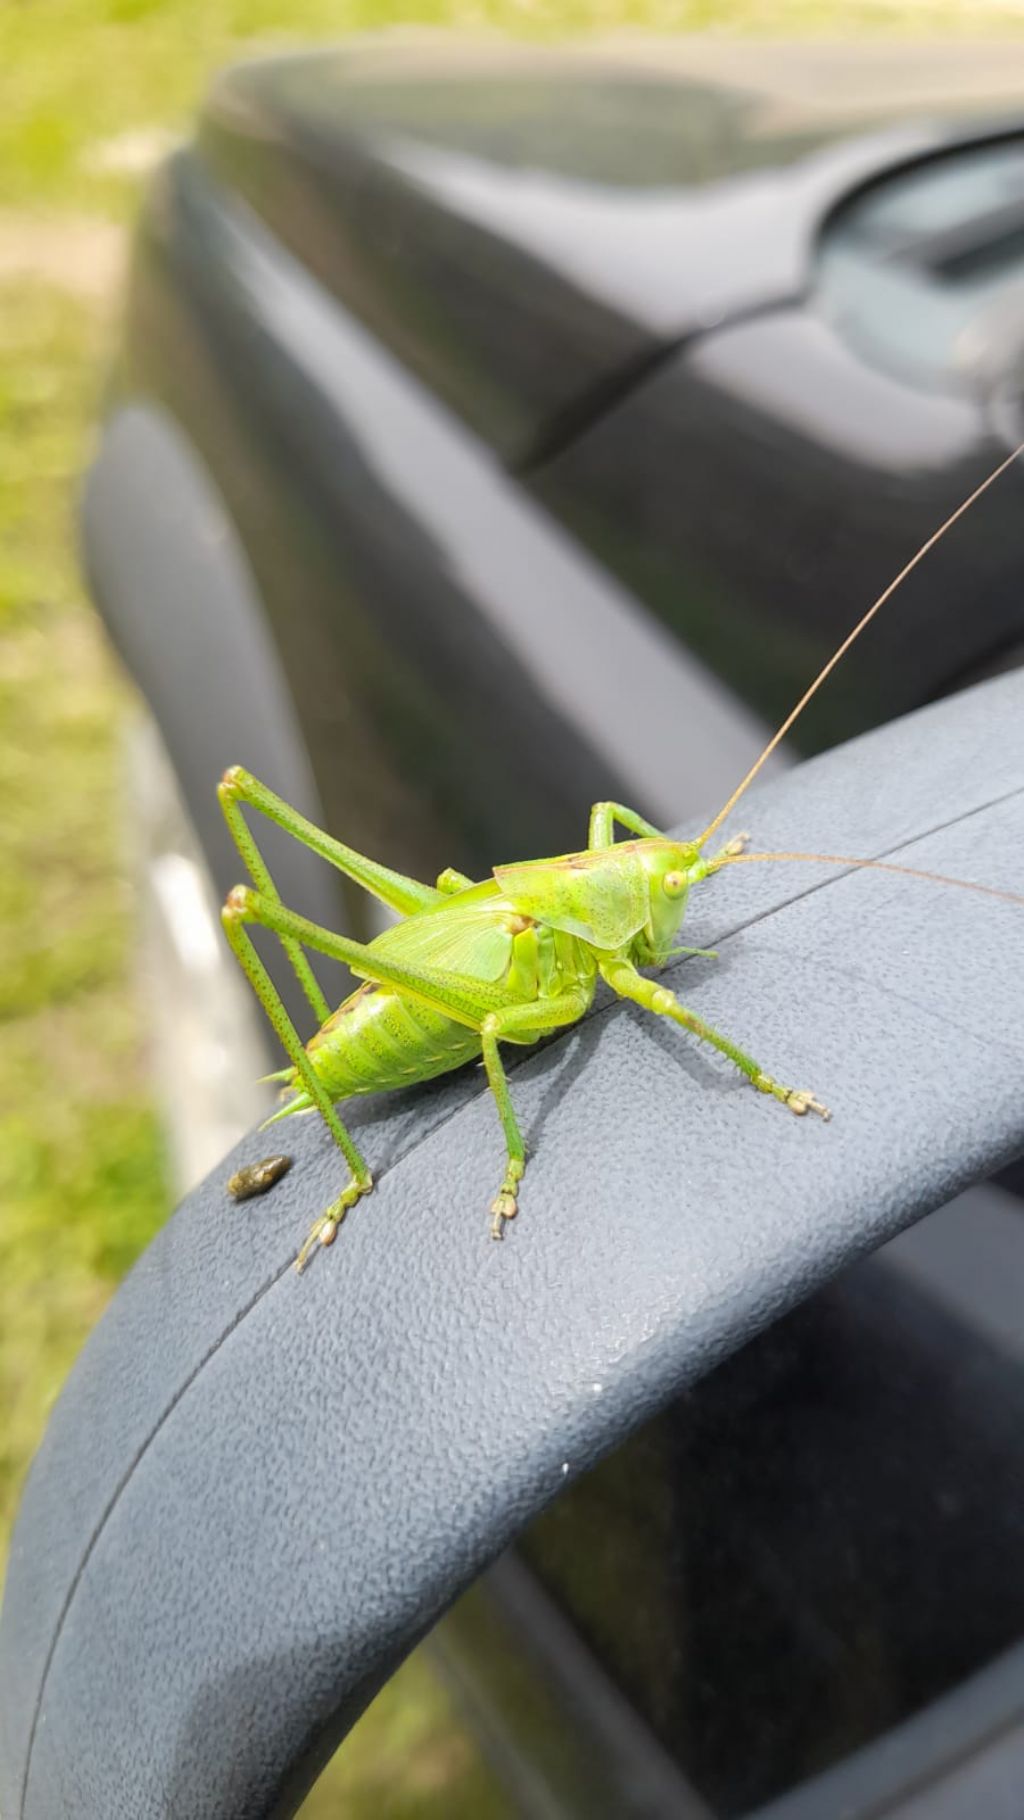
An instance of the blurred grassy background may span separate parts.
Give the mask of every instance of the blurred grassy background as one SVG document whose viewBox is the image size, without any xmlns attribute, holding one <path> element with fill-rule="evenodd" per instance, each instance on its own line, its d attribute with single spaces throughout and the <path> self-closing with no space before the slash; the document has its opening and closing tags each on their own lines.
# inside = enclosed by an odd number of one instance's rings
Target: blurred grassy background
<svg viewBox="0 0 1024 1820">
<path fill-rule="evenodd" d="M 795 35 L 833 31 L 1004 33 L 1024 28 L 1024 0 L 946 0 L 946 4 L 814 0 L 419 0 L 97 0 L 6 0 L 0 20 L 0 1075 L 0 1556 L 21 1478 L 66 1370 L 117 1281 L 169 1208 L 158 1123 L 145 1083 L 145 1013 L 134 991 L 132 913 L 119 814 L 120 729 L 128 698 L 83 595 L 73 553 L 72 504 L 97 412 L 106 349 L 114 333 L 123 230 L 136 205 L 141 173 L 168 133 L 184 128 L 212 71 L 247 49 L 410 23 L 542 35 L 617 29 L 760 31 Z M 415 1660 L 382 1696 L 344 1754 L 344 1765 L 309 1807 L 318 1815 L 497 1815 L 443 1698 L 422 1662 Z"/>
</svg>

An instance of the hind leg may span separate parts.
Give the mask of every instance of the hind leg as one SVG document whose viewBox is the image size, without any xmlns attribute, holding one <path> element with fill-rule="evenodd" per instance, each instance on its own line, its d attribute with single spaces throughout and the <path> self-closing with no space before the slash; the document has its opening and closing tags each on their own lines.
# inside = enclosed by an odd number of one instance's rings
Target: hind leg
<svg viewBox="0 0 1024 1820">
<path fill-rule="evenodd" d="M 301 1271 L 314 1245 L 331 1243 L 348 1208 L 372 1187 L 372 1178 L 366 1163 L 316 1074 L 301 1038 L 290 1018 L 243 924 L 243 915 L 230 897 L 221 915 L 228 940 L 306 1090 L 347 1162 L 351 1173 L 351 1179 L 338 1197 L 313 1226 L 296 1259 L 296 1268 Z"/>
<path fill-rule="evenodd" d="M 363 856 L 318 828 L 241 766 L 227 769 L 218 787 L 218 797 L 230 833 L 256 887 L 266 901 L 281 905 L 281 900 L 257 842 L 246 821 L 243 806 L 260 813 L 399 914 L 410 915 L 444 902 L 442 892 L 398 873 Z M 299 942 L 282 933 L 282 946 L 320 1025 L 326 1020 L 330 1009 Z"/>
<path fill-rule="evenodd" d="M 493 1001 L 499 990 L 480 980 L 448 972 L 399 964 L 373 948 L 327 930 L 242 885 L 231 891 L 222 914 L 233 946 L 285 1043 L 298 1040 L 240 925 L 252 921 L 282 936 L 286 935 L 350 966 L 357 975 L 405 991 L 480 1034 L 484 1062 L 506 1137 L 508 1168 L 495 1208 L 495 1236 L 501 1237 L 501 1221 L 514 1216 L 515 1188 L 523 1172 L 525 1151 L 497 1047 L 502 1040 L 528 1041 L 580 1019 L 593 997 L 593 985 L 581 985 L 558 997 L 486 1009 L 488 997 Z M 352 1143 L 329 1103 L 330 1118 L 324 1115 L 338 1142 Z M 324 1234 L 316 1226 L 299 1256 L 302 1263 L 309 1248 Z M 300 1070 L 305 1085 L 313 1071 L 304 1050 Z M 313 1100 L 322 1111 L 326 1095 L 317 1081 Z M 331 1209 L 324 1220 L 333 1221 Z"/>
<path fill-rule="evenodd" d="M 371 1174 L 317 1075 L 308 1054 L 244 927 L 253 922 L 298 947 L 308 947 L 351 966 L 359 976 L 403 988 L 470 1028 L 480 1030 L 482 1014 L 477 1001 L 495 990 L 480 982 L 453 974 L 400 966 L 375 953 L 373 948 L 332 932 L 285 908 L 275 894 L 238 886 L 231 891 L 222 911 L 222 920 L 231 945 L 310 1098 L 348 1162 L 353 1176 L 342 1194 L 312 1228 L 295 1261 L 301 1271 L 315 1245 L 331 1243 L 347 1208 L 372 1186 Z M 546 1021 L 559 1022 L 557 1015 Z"/>
</svg>

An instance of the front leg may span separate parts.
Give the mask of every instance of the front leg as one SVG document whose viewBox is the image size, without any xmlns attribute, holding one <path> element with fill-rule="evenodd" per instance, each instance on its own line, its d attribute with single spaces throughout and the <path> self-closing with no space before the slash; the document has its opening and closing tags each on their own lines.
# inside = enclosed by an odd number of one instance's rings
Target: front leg
<svg viewBox="0 0 1024 1820">
<path fill-rule="evenodd" d="M 613 991 L 657 1015 L 668 1017 L 728 1057 L 758 1091 L 772 1095 L 800 1116 L 811 1110 L 826 1120 L 832 1115 L 809 1091 L 787 1088 L 764 1071 L 754 1059 L 680 1003 L 675 994 L 668 988 L 639 974 L 629 961 L 616 959 L 599 963 L 601 973 Z"/>
<path fill-rule="evenodd" d="M 743 831 L 736 834 L 719 850 L 708 859 L 708 874 L 712 874 L 723 865 L 726 861 L 743 853 L 752 838 L 748 832 Z"/>
</svg>

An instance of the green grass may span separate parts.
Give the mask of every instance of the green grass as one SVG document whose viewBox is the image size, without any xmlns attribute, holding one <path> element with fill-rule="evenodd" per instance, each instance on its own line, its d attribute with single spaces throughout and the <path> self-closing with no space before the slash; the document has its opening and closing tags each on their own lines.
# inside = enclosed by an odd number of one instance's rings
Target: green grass
<svg viewBox="0 0 1024 1820">
<path fill-rule="evenodd" d="M 169 1208 L 159 1129 L 145 1081 L 145 1015 L 134 989 L 131 890 L 124 859 L 119 770 L 126 694 L 83 593 L 73 549 L 73 502 L 95 418 L 111 315 L 106 306 L 21 281 L 0 286 L 0 1281 L 0 1556 L 24 1471 L 69 1364 L 122 1274 Z M 545 36 L 618 29 L 758 31 L 797 35 L 828 30 L 1019 32 L 1024 13 L 991 0 L 925 0 L 911 8 L 894 0 L 616 0 L 362 0 L 10 0 L 0 8 L 0 246 L 27 219 L 89 215 L 125 221 L 134 209 L 138 181 L 102 169 L 95 150 L 124 132 L 185 126 L 213 70 L 246 49 L 412 23 Z M 309 1805 L 310 1820 L 345 1814 L 391 1820 L 498 1816 L 499 1810 L 432 1675 L 415 1657 L 372 1708 Z"/>
<path fill-rule="evenodd" d="M 158 1126 L 145 1088 L 140 1016 L 130 989 L 130 908 L 123 868 L 117 780 L 119 733 L 124 697 L 80 591 L 72 551 L 68 499 L 82 464 L 94 409 L 101 332 L 97 318 L 52 291 L 0 286 L 0 724 L 0 1207 L 0 1537 L 8 1526 L 20 1476 L 67 1366 L 120 1276 L 167 1209 Z"/>
<path fill-rule="evenodd" d="M 448 1698 L 422 1652 L 413 1655 L 382 1692 L 322 1776 L 300 1811 L 302 1820 L 514 1820 L 477 1755 Z"/>
<path fill-rule="evenodd" d="M 753 32 L 794 36 L 841 31 L 920 35 L 935 30 L 973 35 L 1024 31 L 1024 9 L 993 0 L 854 0 L 842 7 L 833 0 L 417 0 L 216 0 L 10 0 L 0 12 L 0 206 L 75 208 L 123 214 L 134 190 L 130 182 L 95 168 L 88 153 L 105 139 L 137 127 L 185 126 L 212 71 L 244 50 L 401 26 L 452 26 L 463 31 L 497 30 L 523 37 L 549 37 L 614 30 Z"/>
</svg>

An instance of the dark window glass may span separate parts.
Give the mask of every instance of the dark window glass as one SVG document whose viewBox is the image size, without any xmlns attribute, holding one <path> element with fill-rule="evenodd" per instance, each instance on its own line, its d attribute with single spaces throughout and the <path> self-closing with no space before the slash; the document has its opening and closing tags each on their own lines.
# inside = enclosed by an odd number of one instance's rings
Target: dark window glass
<svg viewBox="0 0 1024 1820">
<path fill-rule="evenodd" d="M 739 1815 L 842 1759 L 942 1693 L 1024 1635 L 1024 1220 L 1016 1197 L 989 1186 L 954 1204 L 849 1272 L 678 1401 L 556 1503 L 523 1538 L 522 1555 L 718 1814 Z"/>
</svg>

